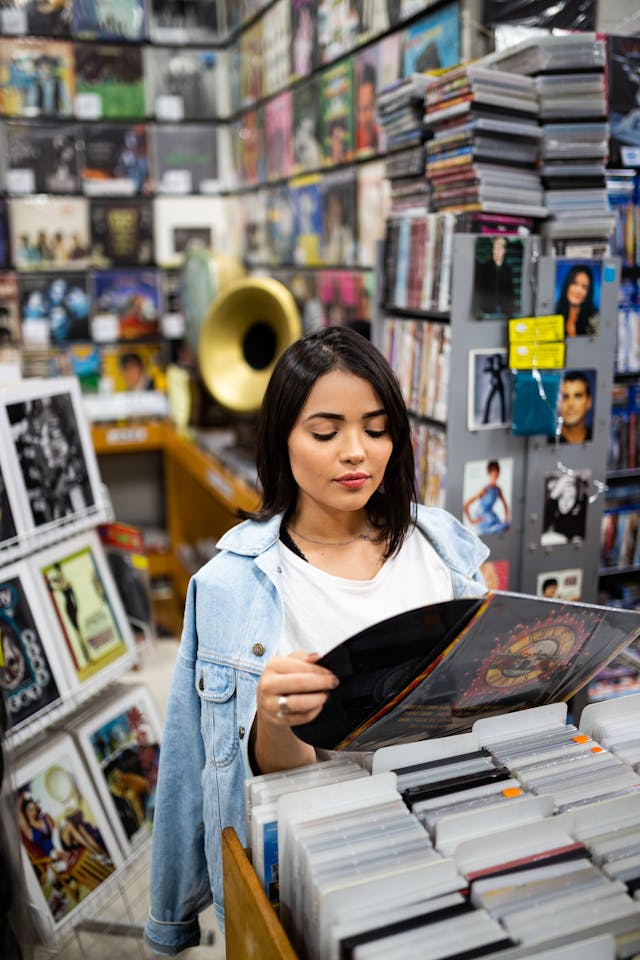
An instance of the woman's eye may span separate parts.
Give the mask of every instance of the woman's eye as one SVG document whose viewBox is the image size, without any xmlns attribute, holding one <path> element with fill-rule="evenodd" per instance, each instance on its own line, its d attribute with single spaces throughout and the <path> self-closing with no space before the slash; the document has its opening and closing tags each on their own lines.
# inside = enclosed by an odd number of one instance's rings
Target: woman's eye
<svg viewBox="0 0 640 960">
<path fill-rule="evenodd" d="M 313 438 L 319 441 L 324 442 L 330 441 L 332 439 L 336 436 L 336 432 L 334 431 L 326 434 L 312 433 Z"/>
<path fill-rule="evenodd" d="M 366 432 L 370 437 L 375 438 L 379 438 L 385 436 L 387 432 L 386 429 L 377 430 L 371 429 L 367 429 Z"/>
</svg>

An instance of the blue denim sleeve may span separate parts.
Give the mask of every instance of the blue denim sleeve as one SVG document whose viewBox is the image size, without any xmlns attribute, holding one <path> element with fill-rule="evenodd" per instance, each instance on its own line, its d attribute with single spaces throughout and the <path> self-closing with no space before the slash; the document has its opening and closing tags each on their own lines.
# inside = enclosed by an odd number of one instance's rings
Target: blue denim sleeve
<svg viewBox="0 0 640 960">
<path fill-rule="evenodd" d="M 171 684 L 161 747 L 152 842 L 150 911 L 145 926 L 145 940 L 157 954 L 172 956 L 189 947 L 197 945 L 200 939 L 198 914 L 210 904 L 212 899 L 204 846 L 203 801 L 201 775 L 206 763 L 201 736 L 200 703 L 194 684 L 197 641 L 195 622 L 195 580 L 191 580 L 187 596 L 182 638 Z"/>
</svg>

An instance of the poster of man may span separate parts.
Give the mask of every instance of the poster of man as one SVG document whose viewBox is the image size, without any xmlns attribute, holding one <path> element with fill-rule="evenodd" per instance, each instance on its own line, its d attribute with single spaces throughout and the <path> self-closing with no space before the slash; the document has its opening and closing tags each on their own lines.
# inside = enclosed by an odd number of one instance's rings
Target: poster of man
<svg viewBox="0 0 640 960">
<path fill-rule="evenodd" d="M 475 246 L 474 303 L 476 317 L 482 320 L 489 319 L 502 320 L 521 315 L 521 279 L 523 255 L 523 247 L 521 239 L 501 235 L 493 236 L 482 236 L 477 238 Z"/>
<path fill-rule="evenodd" d="M 550 472 L 545 477 L 543 526 L 540 542 L 543 547 L 584 541 L 585 536 L 588 501 L 587 489 L 591 478 L 591 470 L 581 470 L 569 472 Z"/>
<path fill-rule="evenodd" d="M 595 409 L 595 398 L 596 370 L 567 370 L 563 373 L 558 396 L 558 442 L 562 444 L 583 444 L 592 441 Z"/>
</svg>

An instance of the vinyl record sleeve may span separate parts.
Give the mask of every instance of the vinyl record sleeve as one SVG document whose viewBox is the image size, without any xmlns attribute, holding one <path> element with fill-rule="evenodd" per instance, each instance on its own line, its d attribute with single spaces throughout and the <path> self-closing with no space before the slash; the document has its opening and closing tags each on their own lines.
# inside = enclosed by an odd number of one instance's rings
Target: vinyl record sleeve
<svg viewBox="0 0 640 960">
<path fill-rule="evenodd" d="M 30 123 L 15 121 L 6 124 L 6 174 L 7 192 L 11 195 L 42 193 L 71 194 L 79 192 L 79 163 L 82 157 L 83 145 L 81 128 L 75 124 L 62 124 Z"/>
<path fill-rule="evenodd" d="M 44 529 L 49 531 L 63 521 L 65 525 L 65 532 L 73 530 L 74 519 L 83 520 L 101 505 L 100 477 L 78 383 L 74 377 L 63 377 L 56 380 L 24 380 L 4 391 L 0 405 L 0 440 L 3 451 L 3 469 L 8 468 L 14 480 L 15 499 L 28 532 Z"/>
<path fill-rule="evenodd" d="M 28 722 L 40 712 L 57 701 L 67 688 L 63 671 L 49 636 L 30 569 L 23 560 L 1 568 L 0 575 L 0 642 L 4 663 L 0 670 L 0 688 L 6 703 L 9 729 L 14 729 Z"/>
<path fill-rule="evenodd" d="M 33 274 L 22 274 L 20 278 L 20 297 L 22 320 L 22 339 L 24 350 L 39 349 L 50 344 L 60 345 L 75 340 L 89 340 L 89 299 L 86 274 L 74 272 L 58 272 L 54 274 L 41 272 Z"/>
<path fill-rule="evenodd" d="M 74 45 L 76 84 L 75 114 L 78 119 L 85 120 L 118 119 L 143 119 L 145 115 L 145 89 L 142 50 L 142 46 L 109 44 L 78 43 Z"/>
<path fill-rule="evenodd" d="M 340 686 L 330 693 L 323 710 L 313 722 L 295 728 L 297 735 L 318 748 L 355 750 L 374 749 L 396 743 L 466 732 L 481 718 L 567 699 L 640 634 L 640 612 L 495 591 L 483 598 L 446 601 L 407 612 L 381 622 L 346 640 L 318 662 L 339 676 Z"/>
<path fill-rule="evenodd" d="M 7 35 L 27 34 L 31 36 L 35 36 L 67 38 L 71 33 L 72 11 L 73 0 L 58 0 L 54 3 L 43 3 L 38 0 L 3 0 L 0 4 L 0 32 Z"/>
<path fill-rule="evenodd" d="M 121 684 L 117 693 L 106 706 L 83 719 L 74 729 L 79 745 L 114 831 L 123 850 L 128 854 L 139 848 L 151 834 L 160 748 L 161 725 L 149 693 L 145 687 Z"/>
<path fill-rule="evenodd" d="M 179 267 L 182 263 L 185 251 L 192 246 L 209 249 L 222 249 L 226 230 L 226 209 L 222 198 L 206 197 L 181 197 L 156 197 L 153 202 L 153 222 L 155 259 L 159 267 Z"/>
<path fill-rule="evenodd" d="M 126 266 L 149 266 L 153 261 L 153 240 L 152 203 L 150 198 L 107 199 L 92 199 L 90 203 L 90 218 L 91 240 L 90 258 L 92 266 L 99 268 Z"/>
<path fill-rule="evenodd" d="M 175 43 L 179 44 L 198 43 L 206 43 L 218 39 L 224 32 L 224 4 L 219 0 L 209 0 L 205 4 L 199 0 L 184 0 L 179 4 L 166 0 L 150 0 L 149 9 L 149 38 L 155 43 Z M 236 2 L 231 5 L 236 9 Z"/>
<path fill-rule="evenodd" d="M 4 77 L 0 89 L 0 112 L 3 116 L 44 117 L 68 117 L 73 115 L 73 105 L 75 90 L 72 43 L 62 40 L 36 39 L 29 37 L 3 38 L 0 48 L 0 76 Z"/>
<path fill-rule="evenodd" d="M 130 196 L 150 193 L 152 186 L 150 170 L 147 128 L 144 123 L 126 124 L 98 123 L 84 126 L 84 141 L 85 151 L 84 162 L 80 170 L 83 192 L 88 196 Z"/>
<path fill-rule="evenodd" d="M 153 162 L 157 194 L 168 194 L 213 193 L 220 188 L 217 149 L 217 130 L 212 124 L 155 124 L 153 131 Z"/>
<path fill-rule="evenodd" d="M 88 264 L 89 236 L 88 213 L 88 202 L 85 198 L 70 196 L 62 197 L 40 195 L 27 197 L 12 198 L 9 202 L 10 208 L 11 245 L 15 267 L 19 271 L 42 270 L 85 270 Z"/>
<path fill-rule="evenodd" d="M 147 114 L 163 121 L 201 120 L 216 118 L 218 111 L 217 90 L 221 77 L 218 53 L 215 49 L 148 47 L 145 50 L 145 90 Z"/>
<path fill-rule="evenodd" d="M 159 331 L 159 320 L 161 312 L 161 285 L 159 271 L 152 269 L 117 269 L 98 271 L 91 274 L 91 293 L 94 313 L 92 325 L 93 339 L 98 342 L 121 340 L 135 340 L 157 335 Z"/>
<path fill-rule="evenodd" d="M 141 41 L 146 39 L 145 0 L 73 0 L 73 33 L 76 38 L 85 39 Z"/>
<path fill-rule="evenodd" d="M 22 845 L 24 872 L 31 898 L 37 909 L 30 913 L 45 941 L 54 942 L 56 932 L 70 914 L 111 876 L 122 861 L 122 856 L 101 804 L 81 761 L 77 748 L 69 736 L 60 735 L 18 761 L 14 770 L 16 823 Z"/>
<path fill-rule="evenodd" d="M 61 653 L 70 683 L 77 685 L 87 682 L 135 647 L 124 609 L 96 531 L 89 531 L 63 541 L 45 550 L 32 555 L 29 559 L 52 631 L 59 640 Z"/>
</svg>

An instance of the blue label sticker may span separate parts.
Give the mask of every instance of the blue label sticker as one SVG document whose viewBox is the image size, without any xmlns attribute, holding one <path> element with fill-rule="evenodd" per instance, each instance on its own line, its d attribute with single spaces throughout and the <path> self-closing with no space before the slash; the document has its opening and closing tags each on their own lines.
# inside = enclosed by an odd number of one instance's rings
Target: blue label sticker
<svg viewBox="0 0 640 960">
<path fill-rule="evenodd" d="M 603 278 L 605 283 L 611 283 L 615 282 L 616 276 L 616 269 L 614 265 L 610 264 L 605 264 L 604 269 L 604 276 Z"/>
</svg>

